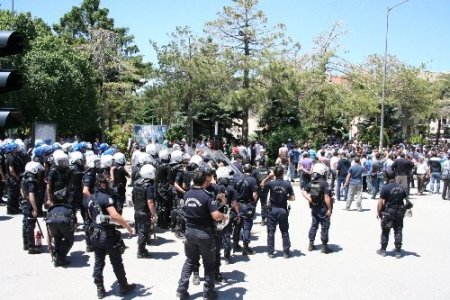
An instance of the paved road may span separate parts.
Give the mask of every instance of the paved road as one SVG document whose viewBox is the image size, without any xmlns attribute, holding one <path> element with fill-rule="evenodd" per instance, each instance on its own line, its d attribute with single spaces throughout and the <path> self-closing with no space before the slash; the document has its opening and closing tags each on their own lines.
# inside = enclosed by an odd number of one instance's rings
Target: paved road
<svg viewBox="0 0 450 300">
<path fill-rule="evenodd" d="M 260 216 L 256 219 L 252 234 L 254 238 L 251 244 L 258 253 L 248 258 L 238 255 L 233 257 L 234 263 L 221 268 L 228 281 L 217 286 L 220 299 L 428 299 L 450 299 L 450 286 L 447 281 L 450 276 L 450 235 L 448 231 L 450 224 L 450 201 L 441 200 L 440 195 L 413 196 L 414 207 L 412 218 L 405 218 L 404 239 L 405 257 L 396 260 L 391 251 L 384 259 L 374 252 L 379 246 L 380 227 L 375 212 L 376 202 L 365 195 L 363 202 L 363 212 L 343 211 L 344 202 L 336 202 L 330 232 L 330 243 L 335 253 L 325 255 L 317 251 L 307 252 L 308 239 L 307 234 L 310 223 L 309 209 L 305 200 L 301 198 L 298 183 L 294 183 L 297 200 L 292 205 L 290 220 L 290 232 L 293 254 L 291 259 L 282 258 L 281 237 L 277 231 L 276 246 L 278 253 L 274 259 L 269 259 L 266 254 L 266 228 L 260 225 Z M 85 252 L 82 231 L 76 232 L 76 241 L 70 255 L 71 265 L 66 268 L 54 268 L 50 262 L 50 254 L 28 255 L 21 248 L 21 216 L 7 217 L 5 207 L 0 207 L 0 226 L 2 241 L 0 253 L 2 259 L 0 275 L 0 299 L 96 299 L 96 291 L 92 280 L 93 254 Z M 124 255 L 125 267 L 129 281 L 138 283 L 138 290 L 126 298 L 175 299 L 175 292 L 184 258 L 182 241 L 176 239 L 171 232 L 161 232 L 153 246 L 148 247 L 154 258 L 144 260 L 136 258 L 136 237 L 124 241 L 129 247 Z M 108 261 L 105 270 L 105 285 L 110 299 L 117 298 L 118 286 Z M 201 298 L 202 286 L 190 286 L 191 299 Z M 133 208 L 125 208 L 125 217 L 132 220 Z M 394 248 L 391 242 L 387 250 Z"/>
</svg>

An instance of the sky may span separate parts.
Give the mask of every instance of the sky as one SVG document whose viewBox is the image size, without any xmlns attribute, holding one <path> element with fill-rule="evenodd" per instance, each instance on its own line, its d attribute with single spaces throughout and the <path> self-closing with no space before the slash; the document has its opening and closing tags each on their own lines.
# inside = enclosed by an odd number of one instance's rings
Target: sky
<svg viewBox="0 0 450 300">
<path fill-rule="evenodd" d="M 369 54 L 384 54 L 386 27 L 386 9 L 402 1 L 400 0 L 260 0 L 259 7 L 265 12 L 271 25 L 282 23 L 286 25 L 288 36 L 301 44 L 303 54 L 312 50 L 313 39 L 323 32 L 328 31 L 335 22 L 342 22 L 347 33 L 340 40 L 342 46 L 338 53 L 339 56 L 353 63 L 363 63 Z M 424 64 L 427 70 L 435 72 L 450 72 L 450 0 L 410 0 L 391 10 L 389 16 L 388 53 L 396 56 L 404 63 L 418 67 Z M 148 40 L 163 44 L 169 40 L 168 34 L 174 31 L 177 26 L 189 26 L 193 32 L 201 34 L 206 22 L 216 19 L 218 13 L 224 6 L 233 4 L 230 0 L 101 0 L 101 7 L 109 8 L 109 16 L 114 18 L 116 27 L 129 27 L 129 33 L 135 36 L 135 41 L 146 61 L 155 62 L 156 56 Z M 33 16 L 41 18 L 49 24 L 55 23 L 74 6 L 81 6 L 81 0 L 0 0 L 1 9 L 11 9 L 12 1 L 17 12 L 29 11 Z"/>
</svg>

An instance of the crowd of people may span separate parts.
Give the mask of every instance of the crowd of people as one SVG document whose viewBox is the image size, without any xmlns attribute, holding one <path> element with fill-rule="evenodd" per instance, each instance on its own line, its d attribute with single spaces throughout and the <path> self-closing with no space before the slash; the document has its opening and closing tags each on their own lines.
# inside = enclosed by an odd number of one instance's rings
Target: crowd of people
<svg viewBox="0 0 450 300">
<path fill-rule="evenodd" d="M 440 193 L 440 181 L 443 180 L 442 199 L 449 199 L 450 165 L 446 149 L 401 145 L 380 151 L 355 143 L 340 145 L 326 145 L 317 150 L 307 144 L 301 146 L 290 139 L 281 146 L 273 167 L 269 168 L 269 158 L 262 143 L 254 142 L 247 147 L 237 144 L 223 152 L 213 150 L 211 145 L 201 142 L 189 149 L 184 141 L 162 144 L 136 145 L 131 154 L 131 173 L 127 172 L 125 154 L 105 143 L 97 143 L 95 148 L 88 143 L 79 141 L 61 144 L 48 141 L 36 141 L 34 147 L 29 149 L 21 140 L 6 140 L 0 143 L 1 163 L 0 174 L 7 183 L 7 214 L 23 213 L 23 248 L 30 254 L 39 254 L 39 249 L 35 245 L 35 230 L 37 217 L 45 215 L 49 249 L 54 259 L 55 267 L 64 266 L 70 263 L 67 256 L 73 244 L 78 212 L 82 215 L 85 235 L 86 251 L 95 253 L 94 276 L 98 299 L 106 296 L 103 280 L 104 256 L 109 255 L 122 295 L 129 293 L 136 286 L 127 282 L 121 255 L 126 248 L 117 227 L 126 228 L 130 234 L 137 234 L 137 259 L 145 259 L 151 256 L 147 248 L 156 227 L 173 231 L 176 236 L 184 240 L 186 260 L 182 270 L 176 296 L 183 299 L 189 297 L 188 289 L 191 276 L 193 284 L 200 285 L 199 260 L 201 256 L 205 270 L 204 299 L 214 299 L 217 295 L 214 290 L 214 282 L 223 280 L 220 270 L 222 251 L 225 264 L 233 263 L 231 252 L 251 255 L 255 252 L 250 246 L 252 229 L 258 201 L 261 207 L 261 226 L 267 226 L 267 256 L 273 259 L 275 251 L 274 238 L 277 225 L 281 231 L 283 256 L 290 259 L 289 216 L 290 207 L 287 202 L 295 200 L 292 183 L 299 181 L 303 196 L 308 202 L 311 209 L 312 224 L 309 233 L 309 252 L 316 249 L 314 242 L 319 226 L 322 253 L 329 253 L 333 250 L 328 247 L 328 234 L 334 201 L 346 201 L 345 210 L 349 210 L 355 199 L 357 211 L 362 211 L 362 192 L 367 191 L 374 199 L 379 194 L 378 214 L 382 227 L 381 247 L 376 253 L 385 256 L 390 229 L 394 230 L 396 256 L 401 257 L 403 217 L 412 204 L 407 200 L 416 177 L 419 196 L 424 194 L 429 180 L 431 193 Z M 127 204 L 126 191 L 129 181 L 133 185 L 132 200 L 134 211 L 134 230 L 122 216 L 123 207 Z"/>
</svg>

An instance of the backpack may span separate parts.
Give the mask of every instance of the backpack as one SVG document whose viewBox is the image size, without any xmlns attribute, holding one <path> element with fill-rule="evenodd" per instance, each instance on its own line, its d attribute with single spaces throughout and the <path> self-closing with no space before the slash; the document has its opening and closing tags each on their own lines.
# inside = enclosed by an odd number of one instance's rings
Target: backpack
<svg viewBox="0 0 450 300">
<path fill-rule="evenodd" d="M 449 162 L 448 160 L 443 163 L 442 168 L 441 179 L 446 180 L 446 179 L 450 179 L 450 160 Z"/>
<path fill-rule="evenodd" d="M 321 184 L 322 181 L 320 180 L 314 180 L 310 182 L 310 189 L 309 193 L 314 204 L 315 205 L 320 204 L 324 202 L 324 195 L 323 190 Z"/>
<path fill-rule="evenodd" d="M 146 195 L 147 188 L 150 183 L 148 179 L 140 178 L 134 184 L 132 194 L 133 192 L 132 198 L 134 206 L 135 212 L 140 212 L 144 211 L 144 212 L 148 210 Z"/>
</svg>

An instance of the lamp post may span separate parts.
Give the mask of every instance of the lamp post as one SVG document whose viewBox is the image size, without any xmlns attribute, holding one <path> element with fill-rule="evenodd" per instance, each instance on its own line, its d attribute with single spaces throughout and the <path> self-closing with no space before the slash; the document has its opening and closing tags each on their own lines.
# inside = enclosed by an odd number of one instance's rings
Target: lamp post
<svg viewBox="0 0 450 300">
<path fill-rule="evenodd" d="M 390 11 L 399 6 L 409 1 L 410 0 L 405 0 L 391 7 L 388 7 L 386 11 L 386 27 L 385 44 L 384 63 L 383 67 L 384 69 L 383 74 L 382 91 L 381 112 L 380 129 L 379 150 L 381 151 L 383 147 L 384 128 L 385 110 L 385 105 L 386 85 L 387 63 L 387 59 L 388 39 L 389 19 L 389 15 Z"/>
</svg>

